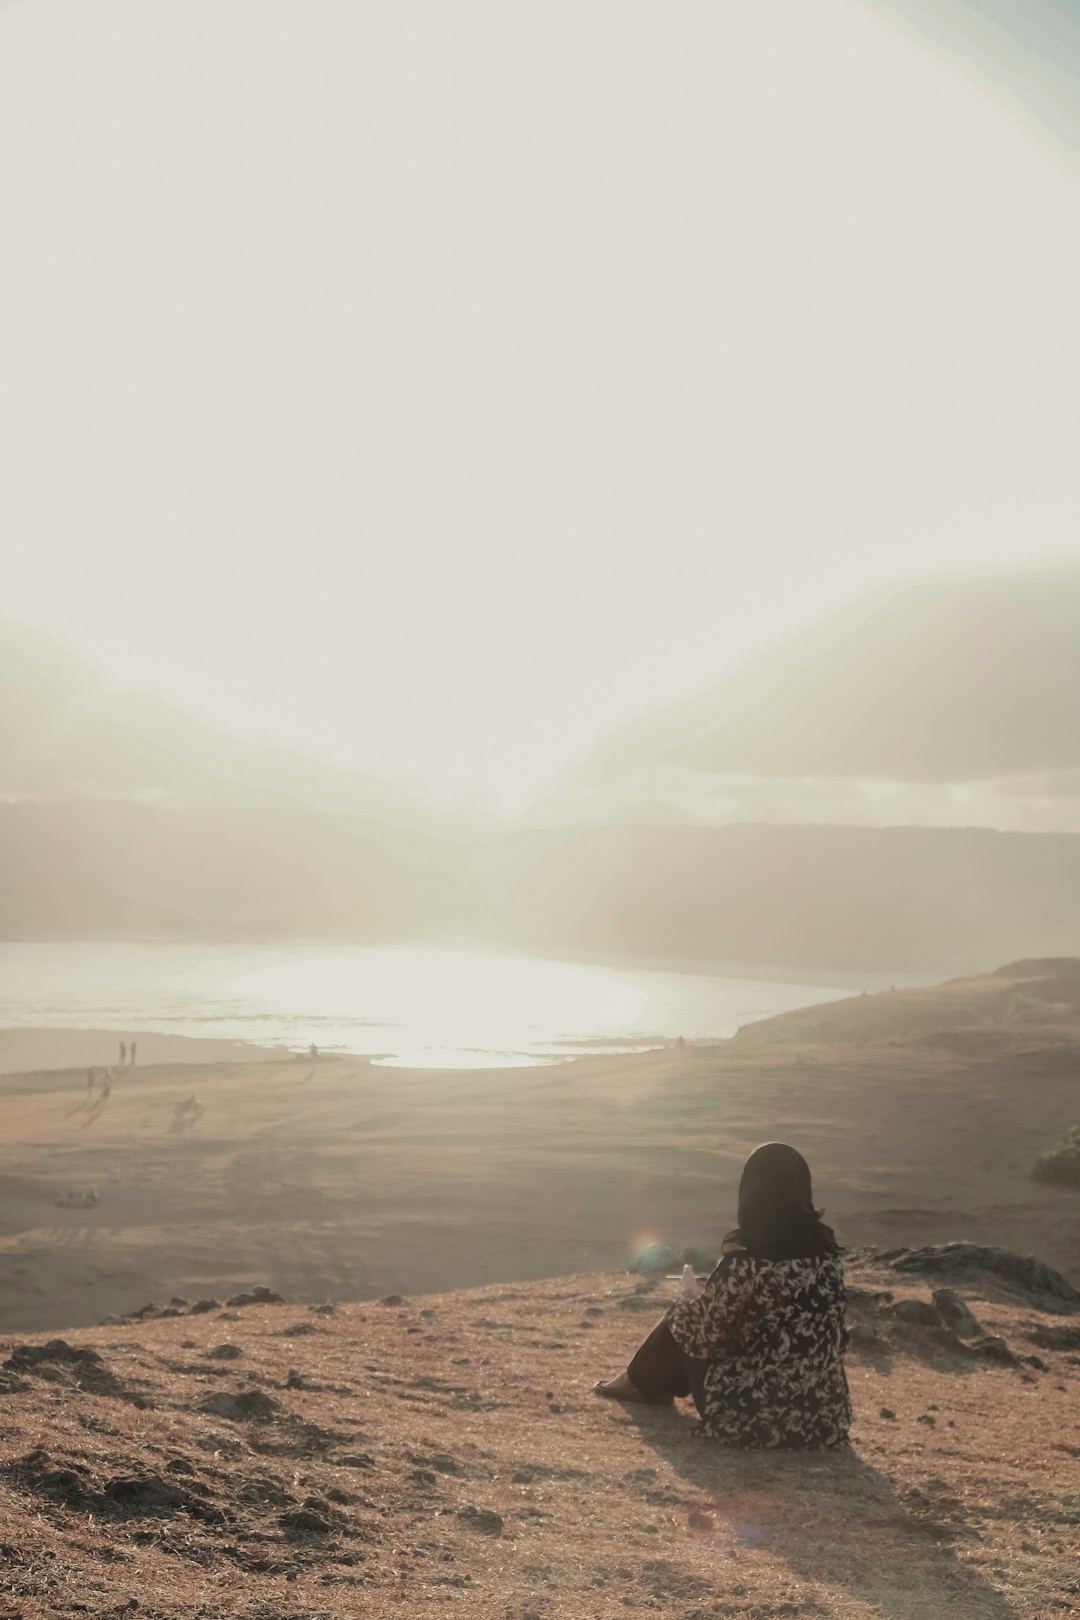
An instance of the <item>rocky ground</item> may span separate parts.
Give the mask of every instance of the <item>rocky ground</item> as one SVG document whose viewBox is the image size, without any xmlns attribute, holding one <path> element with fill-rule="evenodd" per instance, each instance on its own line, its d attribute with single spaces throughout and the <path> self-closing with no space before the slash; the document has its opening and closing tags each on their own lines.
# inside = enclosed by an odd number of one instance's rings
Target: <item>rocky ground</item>
<svg viewBox="0 0 1080 1620">
<path fill-rule="evenodd" d="M 853 1256 L 849 1369 L 857 1420 L 850 1454 L 731 1454 L 694 1438 L 690 1411 L 615 1407 L 590 1394 L 595 1378 L 617 1371 L 671 1296 L 670 1282 L 600 1273 L 441 1295 L 313 1307 L 248 1299 L 185 1302 L 54 1340 L 8 1341 L 0 1381 L 0 1620 L 139 1614 L 141 1620 L 302 1620 L 450 1612 L 480 1619 L 543 1620 L 664 1613 L 680 1620 L 768 1620 L 797 1616 L 1046 1620 L 1080 1612 L 1080 1313 L 1041 1276 L 936 1266 L 932 1256 Z M 933 1289 L 956 1283 L 972 1320 Z"/>
</svg>

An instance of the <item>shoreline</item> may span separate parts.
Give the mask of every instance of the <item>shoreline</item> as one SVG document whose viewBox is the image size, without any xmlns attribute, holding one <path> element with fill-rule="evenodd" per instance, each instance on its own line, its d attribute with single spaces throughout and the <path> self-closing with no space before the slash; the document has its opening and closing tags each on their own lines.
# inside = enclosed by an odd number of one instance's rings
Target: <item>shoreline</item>
<svg viewBox="0 0 1080 1620">
<path fill-rule="evenodd" d="M 62 1073 L 90 1068 L 120 1070 L 118 1051 L 120 1042 L 130 1043 L 134 1034 L 139 1060 L 134 1068 L 127 1064 L 122 1072 L 129 1073 L 164 1064 L 201 1066 L 212 1063 L 261 1063 L 291 1060 L 303 1056 L 290 1049 L 216 1038 L 166 1034 L 161 1032 L 39 1026 L 0 1028 L 0 1075 Z"/>
<path fill-rule="evenodd" d="M 579 950 L 567 948 L 519 945 L 500 939 L 449 937 L 394 939 L 347 939 L 336 937 L 245 934 L 201 936 L 163 933 L 130 933 L 122 935 L 32 935 L 0 938 L 0 951 L 6 946 L 191 946 L 311 950 L 345 951 L 424 950 L 497 955 L 624 971 L 844 989 L 857 995 L 862 989 L 915 988 L 992 969 L 962 964 L 949 969 L 889 970 L 741 961 L 722 959 Z"/>
</svg>

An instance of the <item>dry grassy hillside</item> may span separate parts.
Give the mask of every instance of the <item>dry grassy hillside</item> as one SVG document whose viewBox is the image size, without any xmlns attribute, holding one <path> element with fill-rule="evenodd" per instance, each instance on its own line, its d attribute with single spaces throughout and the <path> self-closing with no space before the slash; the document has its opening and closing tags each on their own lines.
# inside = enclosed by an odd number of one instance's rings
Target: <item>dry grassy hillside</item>
<svg viewBox="0 0 1080 1620">
<path fill-rule="evenodd" d="M 171 1059 L 120 1074 L 107 1102 L 87 1098 L 84 1069 L 0 1076 L 0 1328 L 31 1330 L 95 1322 L 157 1293 L 225 1295 L 260 1277 L 294 1298 L 364 1298 L 396 1290 L 420 1292 L 621 1266 L 650 1238 L 713 1249 L 733 1222 L 738 1174 L 746 1154 L 763 1139 L 789 1138 L 808 1155 L 828 1215 L 846 1243 L 888 1245 L 967 1238 L 1039 1253 L 1080 1282 L 1080 1194 L 1030 1179 L 1035 1160 L 1077 1117 L 1077 1044 L 1069 1027 L 1048 1021 L 945 1030 L 928 1028 L 916 1001 L 885 996 L 827 1009 L 833 1038 L 776 1039 L 784 1019 L 717 1046 L 589 1059 L 545 1069 L 442 1073 L 381 1068 L 360 1060 L 177 1063 Z M 879 1005 L 906 1019 L 903 1036 L 865 1038 L 846 1024 Z M 94 1185 L 100 1194 L 94 1207 L 64 1207 L 56 1199 Z M 1011 981 L 987 981 L 970 995 L 1012 997 Z M 191 1092 L 202 1111 L 177 1114 Z"/>
<path fill-rule="evenodd" d="M 690 1412 L 617 1408 L 590 1395 L 593 1379 L 616 1369 L 665 1304 L 665 1287 L 607 1274 L 315 1310 L 289 1305 L 237 1305 L 79 1332 L 41 1354 L 16 1348 L 0 1378 L 0 1614 L 21 1620 L 138 1614 L 145 1620 L 316 1620 L 449 1613 L 482 1620 L 600 1620 L 655 1612 L 681 1620 L 799 1620 L 1051 1620 L 1080 1612 L 1080 1337 L 1075 1318 L 1047 1317 L 1002 1295 L 968 1298 L 986 1331 L 1004 1335 L 1015 1360 L 998 1366 L 899 1319 L 892 1301 L 927 1296 L 926 1284 L 854 1264 L 856 1345 L 848 1360 L 857 1421 L 851 1454 L 729 1453 L 693 1438 Z"/>
</svg>

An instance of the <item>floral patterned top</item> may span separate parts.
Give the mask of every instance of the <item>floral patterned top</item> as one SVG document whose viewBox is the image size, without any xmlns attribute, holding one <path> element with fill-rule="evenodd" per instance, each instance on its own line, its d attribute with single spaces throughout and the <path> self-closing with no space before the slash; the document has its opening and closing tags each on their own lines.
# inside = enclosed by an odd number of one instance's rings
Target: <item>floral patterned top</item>
<svg viewBox="0 0 1080 1620">
<path fill-rule="evenodd" d="M 839 1254 L 769 1261 L 741 1249 L 724 1256 L 697 1298 L 677 1302 L 668 1313 L 668 1326 L 677 1344 L 691 1357 L 707 1360 L 699 1433 L 734 1446 L 809 1449 L 845 1444 L 851 1420 L 851 1405 L 843 1363 L 847 1338 L 843 1266 Z"/>
</svg>

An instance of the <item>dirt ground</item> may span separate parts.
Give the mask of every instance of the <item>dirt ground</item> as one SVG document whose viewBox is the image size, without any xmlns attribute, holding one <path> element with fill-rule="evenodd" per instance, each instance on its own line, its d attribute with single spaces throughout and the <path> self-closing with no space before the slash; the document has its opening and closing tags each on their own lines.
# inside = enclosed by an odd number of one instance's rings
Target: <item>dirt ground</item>
<svg viewBox="0 0 1080 1620">
<path fill-rule="evenodd" d="M 884 1296 L 928 1298 L 928 1284 L 852 1263 L 848 1278 L 864 1290 L 853 1310 L 869 1341 L 847 1357 L 856 1418 L 850 1453 L 734 1453 L 694 1438 L 691 1410 L 622 1408 L 591 1395 L 592 1381 L 619 1368 L 662 1310 L 671 1285 L 602 1273 L 446 1295 L 341 1305 L 326 1313 L 294 1304 L 246 1305 L 144 1321 L 69 1333 L 36 1364 L 18 1349 L 0 1381 L 0 1614 L 25 1620 L 138 1614 L 141 1620 L 326 1620 L 454 1612 L 473 1620 L 597 1620 L 656 1612 L 680 1620 L 945 1620 L 1055 1620 L 1080 1608 L 1080 1317 L 1053 1317 L 971 1291 L 966 1295 L 986 1332 L 1003 1335 L 1020 1361 L 987 1365 L 899 1322 Z"/>
<path fill-rule="evenodd" d="M 1080 1192 L 1035 1183 L 1029 1174 L 1038 1154 L 1079 1118 L 1080 1041 L 1063 1028 L 888 1034 L 839 1040 L 834 1009 L 825 1036 L 761 1038 L 697 1048 L 584 1059 L 551 1068 L 469 1072 L 406 1071 L 357 1060 L 265 1056 L 242 1062 L 193 1042 L 155 1052 L 153 1037 L 143 1038 L 138 1069 L 116 1070 L 109 1099 L 87 1093 L 84 1062 L 74 1068 L 70 1032 L 55 1054 L 41 1036 L 34 1070 L 0 1075 L 0 1329 L 40 1330 L 89 1324 L 174 1293 L 221 1296 L 260 1279 L 295 1299 L 360 1299 L 623 1267 L 649 1239 L 713 1249 L 734 1221 L 736 1182 L 745 1155 L 763 1139 L 789 1139 L 809 1157 L 819 1198 L 844 1244 L 888 1246 L 967 1238 L 1036 1253 L 1080 1283 Z M 68 1207 L 56 1201 L 95 1187 L 93 1207 Z"/>
</svg>

